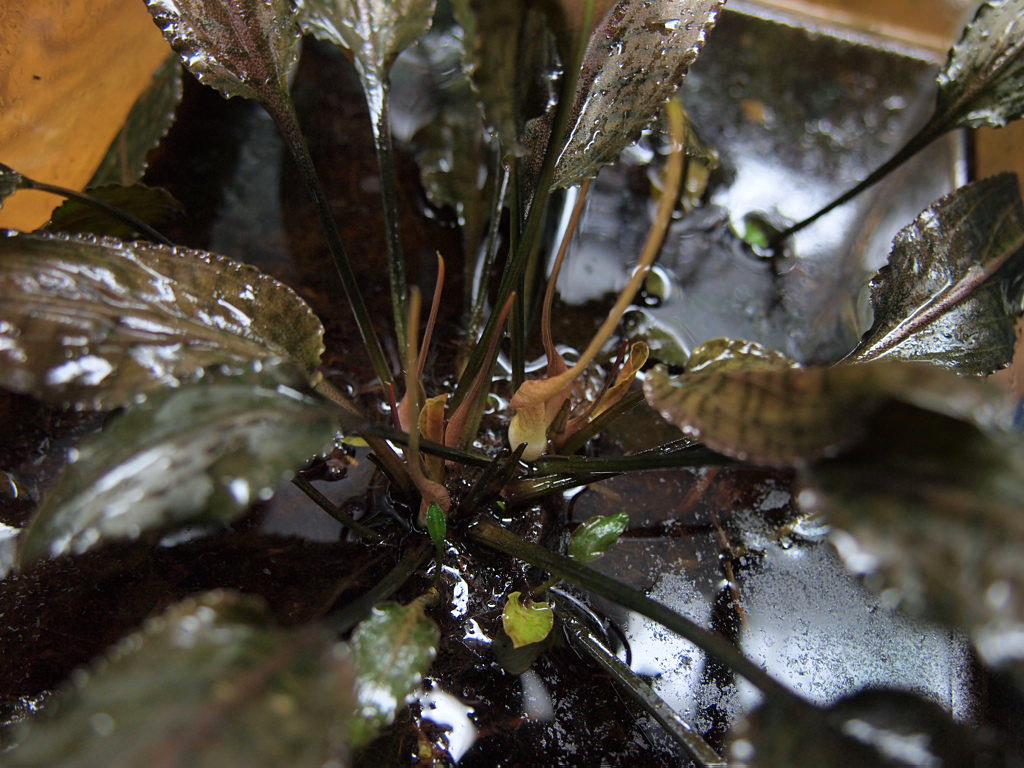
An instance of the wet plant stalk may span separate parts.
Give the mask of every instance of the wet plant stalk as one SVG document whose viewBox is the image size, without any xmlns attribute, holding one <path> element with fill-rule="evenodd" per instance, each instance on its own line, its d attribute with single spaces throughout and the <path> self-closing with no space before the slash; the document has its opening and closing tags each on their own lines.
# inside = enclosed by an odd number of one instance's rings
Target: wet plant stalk
<svg viewBox="0 0 1024 768">
<path fill-rule="evenodd" d="M 334 504 L 307 480 L 297 474 L 291 481 L 315 503 L 337 521 L 363 538 L 372 541 L 381 542 L 381 536 L 372 529 L 357 521 Z"/>
<path fill-rule="evenodd" d="M 330 623 L 337 632 L 344 634 L 369 615 L 374 606 L 394 595 L 425 562 L 432 550 L 430 541 L 423 539 L 406 552 L 397 565 L 382 578 L 374 587 L 339 611 L 331 618 Z"/>
<path fill-rule="evenodd" d="M 467 326 L 467 339 L 476 339 L 482 326 L 488 291 L 488 279 L 493 271 L 501 238 L 500 235 L 502 212 L 509 185 L 509 173 L 502 168 L 500 152 L 496 152 L 495 167 L 493 171 L 496 179 L 500 176 L 500 181 L 494 185 L 494 196 L 492 200 L 490 220 L 484 246 L 483 258 L 476 272 L 466 283 L 471 292 L 475 291 L 467 302 L 472 308 Z"/>
<path fill-rule="evenodd" d="M 325 236 L 346 296 L 351 307 L 361 338 L 375 372 L 382 384 L 393 383 L 393 378 L 343 245 L 333 216 L 331 212 L 290 98 L 286 93 L 276 99 L 263 101 L 264 106 L 275 122 L 305 182 L 309 193 L 317 209 Z"/>
</svg>

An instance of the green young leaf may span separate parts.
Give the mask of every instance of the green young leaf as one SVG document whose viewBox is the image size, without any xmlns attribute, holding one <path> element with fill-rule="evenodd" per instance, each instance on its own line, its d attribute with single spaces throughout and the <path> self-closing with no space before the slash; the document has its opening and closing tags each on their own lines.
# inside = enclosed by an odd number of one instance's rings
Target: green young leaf
<svg viewBox="0 0 1024 768">
<path fill-rule="evenodd" d="M 841 532 L 833 536 L 840 553 L 853 570 L 870 574 L 866 582 L 878 590 L 895 589 L 907 610 L 969 631 L 983 657 L 992 665 L 1024 659 L 1019 643 L 1010 640 L 1024 623 L 1024 517 L 1024 442 L 1019 435 L 981 429 L 966 421 L 891 402 L 871 418 L 860 446 L 838 458 L 812 465 L 800 471 L 798 503 L 804 511 L 820 513 Z"/>
<path fill-rule="evenodd" d="M 167 223 L 180 222 L 185 216 L 184 207 L 166 189 L 136 184 L 130 186 L 109 185 L 92 188 L 88 191 L 89 196 L 117 208 L 158 229 Z M 81 200 L 70 198 L 54 210 L 45 230 L 51 232 L 84 233 L 127 239 L 139 234 L 129 224 Z"/>
<path fill-rule="evenodd" d="M 300 17 L 303 28 L 318 38 L 343 46 L 352 51 L 361 75 L 377 84 L 383 83 L 398 55 L 418 39 L 429 29 L 437 0 L 300 0 Z"/>
<path fill-rule="evenodd" d="M 938 76 L 939 94 L 934 121 L 948 128 L 956 126 L 973 127 L 987 126 L 1000 127 L 1024 115 L 1024 0 L 988 0 L 980 5 L 973 20 L 966 27 L 959 42 L 951 49 L 946 65 Z"/>
<path fill-rule="evenodd" d="M 225 97 L 239 96 L 264 102 L 276 102 L 287 93 L 287 80 L 298 59 L 300 36 L 296 13 L 291 0 L 146 0 L 146 4 L 165 37 L 186 67 L 199 81 L 217 90 Z"/>
<path fill-rule="evenodd" d="M 0 208 L 3 208 L 3 201 L 15 193 L 18 189 L 22 187 L 23 179 L 22 175 L 10 167 L 0 163 Z"/>
<path fill-rule="evenodd" d="M 432 541 L 436 544 L 440 544 L 444 543 L 447 532 L 447 522 L 445 513 L 439 504 L 435 503 L 431 503 L 427 509 L 427 523 L 428 533 Z"/>
<path fill-rule="evenodd" d="M 618 0 L 594 30 L 587 47 L 573 105 L 569 135 L 558 159 L 553 186 L 566 187 L 595 176 L 600 168 L 615 161 L 626 145 L 638 138 L 642 130 L 657 116 L 665 101 L 674 94 L 690 66 L 696 59 L 717 19 L 724 0 Z"/>
<path fill-rule="evenodd" d="M 357 671 L 357 717 L 349 724 L 349 742 L 354 749 L 364 745 L 374 738 L 378 729 L 391 723 L 410 695 L 414 693 L 435 658 L 439 632 L 434 622 L 424 615 L 422 601 L 415 601 L 406 606 L 388 602 L 376 606 L 370 617 L 359 624 L 352 636 L 353 661 Z"/>
<path fill-rule="evenodd" d="M 151 84 L 137 99 L 120 131 L 112 142 L 88 186 L 94 188 L 112 184 L 128 186 L 136 183 L 142 177 L 147 165 L 146 160 L 149 153 L 167 133 L 174 119 L 175 112 L 182 95 L 182 83 L 181 68 L 177 55 L 172 53 L 154 73 Z"/>
<path fill-rule="evenodd" d="M 589 563 L 603 556 L 611 545 L 619 538 L 628 525 L 630 517 L 625 513 L 618 513 L 609 515 L 597 515 L 587 520 L 576 529 L 571 538 L 568 551 L 569 556 L 582 563 Z"/>
<path fill-rule="evenodd" d="M 554 620 L 554 612 L 552 606 L 547 602 L 540 601 L 536 602 L 531 599 L 522 600 L 519 590 L 508 594 L 502 615 L 502 623 L 505 633 L 512 641 L 514 648 L 518 648 L 543 641 L 552 631 Z"/>
<path fill-rule="evenodd" d="M 889 264 L 881 270 L 871 285 L 875 322 L 851 357 L 855 362 L 890 357 L 941 364 L 963 373 L 987 374 L 1006 365 L 1012 358 L 1015 340 L 1014 323 L 1024 308 L 1024 210 L 1014 174 L 1001 174 L 963 187 L 928 207 L 918 218 L 895 237 Z"/>
<path fill-rule="evenodd" d="M 20 558 L 23 568 L 47 556 L 81 552 L 109 539 L 134 538 L 143 532 L 199 522 L 227 522 L 258 500 L 268 498 L 274 487 L 329 443 L 337 430 L 336 410 L 305 396 L 286 384 L 277 384 L 265 374 L 235 375 L 152 394 L 146 401 L 130 408 L 81 446 L 74 461 L 63 470 L 23 534 L 20 543 Z"/>
<path fill-rule="evenodd" d="M 30 393 L 50 403 L 87 408 L 114 408 L 131 402 L 138 394 L 196 379 L 206 367 L 218 364 L 244 365 L 255 359 L 285 358 L 310 378 L 315 374 L 322 349 L 322 326 L 310 308 L 289 288 L 252 267 L 204 252 L 104 239 L 9 234 L 0 238 L 0 385 L 19 392 Z"/>
<path fill-rule="evenodd" d="M 764 704 L 741 722 L 732 735 L 730 766 L 737 768 L 790 768 L 794 766 L 813 766 L 817 768 L 886 768 L 896 766 L 910 767 L 957 768 L 971 766 L 994 768 L 1015 764 L 1000 746 L 989 742 L 985 735 L 956 722 L 938 705 L 909 692 L 867 689 L 840 700 L 821 713 L 811 709 L 792 710 Z"/>
<path fill-rule="evenodd" d="M 823 457 L 834 456 L 858 442 L 864 433 L 866 419 L 890 399 L 906 402 L 946 414 L 988 423 L 1005 419 L 1006 397 L 992 384 L 963 378 L 933 366 L 889 362 L 809 368 L 765 367 L 761 359 L 750 367 L 731 367 L 671 377 L 661 368 L 653 369 L 643 386 L 648 401 L 663 417 L 718 452 L 757 464 L 782 467 L 799 466 Z"/>
<path fill-rule="evenodd" d="M 134 768 L 159 765 L 169 768 L 222 768 L 229 765 L 250 768 L 314 768 L 345 759 L 344 728 L 353 718 L 353 677 L 351 664 L 330 631 L 313 625 L 290 631 L 274 627 L 267 611 L 253 599 L 215 591 L 183 602 L 148 622 L 141 631 L 123 640 L 102 661 L 77 674 L 51 706 L 28 722 L 24 740 L 4 757 L 4 766 L 75 766 L 79 768 Z"/>
</svg>

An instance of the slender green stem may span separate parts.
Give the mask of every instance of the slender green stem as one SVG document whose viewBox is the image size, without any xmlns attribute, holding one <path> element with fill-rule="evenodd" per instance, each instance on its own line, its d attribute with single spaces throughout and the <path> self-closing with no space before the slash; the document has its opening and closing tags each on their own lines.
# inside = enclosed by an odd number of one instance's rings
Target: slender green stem
<svg viewBox="0 0 1024 768">
<path fill-rule="evenodd" d="M 488 279 L 494 267 L 500 242 L 502 210 L 509 186 L 509 172 L 502 169 L 500 153 L 496 152 L 495 175 L 500 175 L 500 181 L 495 182 L 495 190 L 484 250 L 483 261 L 477 273 L 467 282 L 475 293 L 471 298 L 472 307 L 467 328 L 467 338 L 475 339 L 483 323 L 483 315 L 487 300 Z"/>
<path fill-rule="evenodd" d="M 305 182 L 309 193 L 315 205 L 346 296 L 352 309 L 356 324 L 375 372 L 382 384 L 393 383 L 393 378 L 354 275 L 333 216 L 322 188 L 290 97 L 286 92 L 277 98 L 264 100 L 263 105 L 274 120 Z"/>
<path fill-rule="evenodd" d="M 471 466 L 486 467 L 490 465 L 492 459 L 482 455 L 466 451 L 425 440 L 421 438 L 419 442 L 419 450 L 425 453 L 441 457 L 447 460 Z M 409 434 L 398 429 L 380 424 L 373 424 L 366 427 L 360 434 L 369 442 L 369 438 L 373 437 L 388 440 L 400 445 L 408 446 L 410 439 Z"/>
<path fill-rule="evenodd" d="M 618 457 L 550 456 L 544 456 L 533 463 L 540 472 L 554 474 L 585 473 L 617 473 L 658 469 L 695 468 L 736 464 L 735 460 L 714 452 L 702 445 L 693 445 L 683 449 L 666 453 L 648 452 Z"/>
<path fill-rule="evenodd" d="M 772 246 L 777 247 L 788 237 L 804 229 L 833 210 L 849 201 L 877 183 L 901 166 L 947 130 L 943 124 L 931 120 L 906 143 L 896 154 L 870 174 L 866 178 L 810 216 L 788 227 L 773 238 Z"/>
<path fill-rule="evenodd" d="M 601 413 L 568 439 L 561 447 L 561 452 L 569 456 L 581 448 L 593 437 L 603 431 L 605 427 L 618 418 L 644 402 L 644 393 L 640 390 L 634 390 L 629 392 L 617 403 Z"/>
<path fill-rule="evenodd" d="M 349 604 L 335 614 L 329 622 L 338 633 L 345 633 L 369 615 L 374 606 L 395 594 L 405 583 L 426 561 L 432 549 L 430 541 L 423 539 L 406 552 L 397 565 L 366 593 Z"/>
<path fill-rule="evenodd" d="M 557 474 L 517 481 L 507 486 L 504 491 L 504 497 L 509 506 L 518 506 L 549 495 L 570 490 L 613 477 L 620 473 L 579 473 L 570 475 L 566 474 Z"/>
<path fill-rule="evenodd" d="M 383 539 L 376 531 L 357 521 L 334 504 L 307 480 L 297 474 L 292 480 L 293 484 L 301 490 L 322 509 L 344 526 L 354 531 L 362 538 L 379 542 Z"/>
<path fill-rule="evenodd" d="M 388 259 L 390 292 L 393 310 L 396 336 L 401 347 L 406 340 L 407 283 L 403 250 L 401 243 L 397 197 L 397 177 L 395 167 L 390 112 L 390 85 L 385 77 L 363 77 L 363 86 L 370 112 L 371 124 L 378 163 Z"/>
<path fill-rule="evenodd" d="M 140 233 L 159 243 L 173 247 L 173 243 L 158 231 L 131 214 L 90 195 L 67 188 L 37 181 L 21 174 L 20 188 L 51 193 L 73 199 L 96 208 L 128 225 Z"/>
<path fill-rule="evenodd" d="M 471 539 L 522 560 L 651 619 L 696 645 L 709 655 L 744 678 L 762 693 L 768 701 L 789 707 L 812 708 L 810 704 L 792 692 L 747 658 L 725 638 L 704 628 L 640 592 L 580 563 L 525 540 L 491 520 L 482 519 L 473 524 L 468 533 Z"/>
<path fill-rule="evenodd" d="M 624 663 L 601 644 L 585 625 L 560 603 L 556 604 L 556 612 L 570 642 L 593 660 L 642 707 L 662 725 L 669 734 L 685 749 L 696 764 L 704 768 L 724 768 L 727 764 L 697 732 L 693 727 L 686 722 L 636 674 Z"/>
</svg>

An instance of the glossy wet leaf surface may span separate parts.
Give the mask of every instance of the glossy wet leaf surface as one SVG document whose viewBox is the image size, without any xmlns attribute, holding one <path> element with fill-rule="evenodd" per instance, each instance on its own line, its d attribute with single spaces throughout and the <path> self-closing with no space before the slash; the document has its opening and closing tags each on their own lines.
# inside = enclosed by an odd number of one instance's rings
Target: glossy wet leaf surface
<svg viewBox="0 0 1024 768">
<path fill-rule="evenodd" d="M 217 364 L 247 364 L 255 359 L 286 358 L 310 377 L 317 368 L 322 348 L 322 326 L 310 309 L 292 290 L 254 268 L 210 253 L 114 240 L 32 235 L 9 235 L 0 239 L 0 384 L 16 391 L 31 393 L 50 403 L 91 408 L 111 408 L 130 403 L 138 394 L 196 379 L 205 367 Z"/>
<path fill-rule="evenodd" d="M 1019 556 L 1024 543 L 1024 445 L 1018 435 L 980 429 L 971 423 L 892 402 L 872 416 L 864 444 L 834 460 L 817 463 L 801 471 L 799 481 L 804 490 L 797 498 L 805 511 L 821 513 L 838 530 L 833 539 L 850 569 L 868 574 L 868 584 L 878 590 L 890 589 L 907 610 L 967 630 L 984 658 L 992 665 L 1020 659 L 1020 650 L 1011 639 L 1024 621 L 1024 564 Z"/>
<path fill-rule="evenodd" d="M 19 546 L 22 568 L 44 557 L 80 552 L 109 540 L 136 537 L 151 530 L 172 528 L 191 523 L 223 523 L 232 520 L 256 501 L 268 498 L 274 487 L 329 444 L 339 424 L 327 405 L 305 396 L 290 387 L 253 376 L 232 376 L 219 381 L 202 382 L 150 395 L 144 403 L 131 407 L 78 448 L 76 460 L 65 468 L 22 535 Z"/>
<path fill-rule="evenodd" d="M 123 126 L 116 136 L 88 186 L 92 188 L 109 184 L 132 185 L 141 178 L 147 166 L 147 155 L 167 133 L 173 123 L 175 112 L 182 95 L 181 65 L 177 56 L 172 54 L 154 73 L 150 86 L 142 93 L 133 106 Z"/>
<path fill-rule="evenodd" d="M 180 225 L 184 218 L 185 212 L 183 206 L 163 188 L 135 184 L 127 187 L 114 183 L 109 185 L 90 188 L 88 195 L 133 216 L 158 230 L 167 225 Z M 141 235 L 134 228 L 106 212 L 79 200 L 69 198 L 53 212 L 45 230 L 50 232 L 83 233 L 128 239 Z"/>
<path fill-rule="evenodd" d="M 528 597 L 524 599 L 519 591 L 509 593 L 502 614 L 502 628 L 511 641 L 514 649 L 542 642 L 551 632 L 554 622 L 554 612 L 552 607 L 547 601 L 535 601 Z"/>
<path fill-rule="evenodd" d="M 415 601 L 405 607 L 396 603 L 384 603 L 375 607 L 371 615 L 357 626 L 351 639 L 352 659 L 357 671 L 357 717 L 349 726 L 349 741 L 354 748 L 364 745 L 376 735 L 377 730 L 393 721 L 397 712 L 404 708 L 406 701 L 415 691 L 434 660 L 439 639 L 439 631 L 433 621 L 424 615 L 422 602 Z"/>
<path fill-rule="evenodd" d="M 601 166 L 614 162 L 622 151 L 659 112 L 664 102 L 674 93 L 711 32 L 723 3 L 718 0 L 618 0 L 592 33 L 585 55 L 573 107 L 570 132 L 557 164 L 554 186 L 571 186 L 594 176 Z"/>
<path fill-rule="evenodd" d="M 939 76 L 939 96 L 935 119 L 950 127 L 954 125 L 977 127 L 985 125 L 998 127 L 1021 117 L 1024 112 L 1024 2 L 1020 0 L 987 0 L 978 7 L 974 18 L 965 29 L 960 41 L 951 49 L 947 64 Z"/>
<path fill-rule="evenodd" d="M 236 96 L 263 101 L 275 100 L 287 92 L 287 78 L 297 62 L 300 37 L 296 14 L 290 0 L 145 0 L 157 24 L 186 67 L 197 79 L 228 97 Z"/>
<path fill-rule="evenodd" d="M 84 768 L 126 768 L 144 765 L 183 768 L 289 766 L 318 768 L 330 760 L 345 760 L 344 727 L 353 714 L 352 668 L 330 631 L 312 625 L 300 630 L 277 629 L 258 601 L 222 592 L 213 592 L 183 602 L 148 622 L 141 631 L 121 641 L 106 657 L 77 675 L 43 714 L 33 719 L 21 744 L 4 758 L 7 766 L 75 765 Z"/>
<path fill-rule="evenodd" d="M 582 563 L 588 563 L 601 557 L 605 554 L 609 547 L 615 543 L 629 524 L 629 516 L 624 513 L 609 515 L 599 515 L 589 519 L 574 532 L 570 541 L 568 552 L 569 556 Z"/>
<path fill-rule="evenodd" d="M 1015 340 L 1014 324 L 1022 309 L 1022 272 L 1024 268 L 1024 212 L 1015 175 L 1004 174 L 973 183 L 937 201 L 896 236 L 889 263 L 870 284 L 875 317 L 872 327 L 853 355 L 854 360 L 896 358 L 935 363 L 966 373 L 986 374 L 1004 366 L 1012 359 Z"/>
</svg>

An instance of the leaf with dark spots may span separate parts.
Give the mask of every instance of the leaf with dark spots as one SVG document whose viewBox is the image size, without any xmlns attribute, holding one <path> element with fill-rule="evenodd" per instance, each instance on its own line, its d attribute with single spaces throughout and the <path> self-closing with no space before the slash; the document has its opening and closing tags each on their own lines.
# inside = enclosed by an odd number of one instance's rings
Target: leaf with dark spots
<svg viewBox="0 0 1024 768">
<path fill-rule="evenodd" d="M 3 208 L 3 201 L 15 193 L 18 189 L 22 187 L 23 179 L 22 175 L 10 167 L 0 163 L 0 208 Z"/>
<path fill-rule="evenodd" d="M 347 764 L 344 730 L 353 717 L 353 672 L 351 663 L 331 632 L 314 625 L 295 630 L 276 628 L 260 602 L 219 591 L 184 601 L 148 622 L 141 631 L 121 641 L 100 661 L 76 675 L 51 705 L 27 723 L 24 740 L 3 758 L 5 766 L 72 766 L 79 768 L 220 768 L 224 766 L 317 768 L 328 763 Z"/>
<path fill-rule="evenodd" d="M 201 82 L 216 89 L 225 97 L 239 96 L 264 102 L 276 102 L 287 95 L 287 78 L 297 62 L 300 37 L 297 15 L 291 0 L 146 0 L 146 4 L 165 37 L 187 68 Z"/>
<path fill-rule="evenodd" d="M 1012 358 L 1015 340 L 1014 322 L 1024 309 L 1024 211 L 1014 174 L 1001 174 L 963 187 L 928 207 L 919 217 L 896 236 L 889 262 L 871 283 L 871 296 L 875 317 L 873 326 L 850 358 L 856 362 L 881 358 L 898 358 L 944 365 L 963 373 L 987 374 L 1006 365 Z"/>
<path fill-rule="evenodd" d="M 419 685 L 434 659 L 439 638 L 439 631 L 433 621 L 424 615 L 422 601 L 415 601 L 407 606 L 391 603 L 384 603 L 375 607 L 371 615 L 357 626 L 351 640 L 352 656 L 357 672 L 357 717 L 350 722 L 349 743 L 356 749 L 372 740 L 380 728 L 391 723 L 395 716 Z"/>
<path fill-rule="evenodd" d="M 585 54 L 572 109 L 569 135 L 558 159 L 553 186 L 562 187 L 574 185 L 594 176 L 601 167 L 615 161 L 623 149 L 657 116 L 665 101 L 674 94 L 690 66 L 696 59 L 717 19 L 724 0 L 617 0 L 591 35 Z"/>
<path fill-rule="evenodd" d="M 890 399 L 907 402 L 943 413 L 986 423 L 1008 422 L 1006 397 L 995 385 L 961 378 L 950 372 L 930 366 L 888 362 L 830 367 L 794 368 L 763 364 L 758 358 L 752 368 L 733 367 L 671 377 L 661 368 L 653 369 L 643 386 L 648 401 L 663 417 L 718 452 L 756 464 L 781 467 L 800 466 L 823 457 L 834 456 L 859 442 L 864 435 L 866 419 Z"/>
<path fill-rule="evenodd" d="M 939 92 L 936 114 L 932 120 L 948 127 L 958 126 L 973 127 L 987 126 L 1000 127 L 1024 115 L 1024 0 L 988 0 L 980 4 L 973 19 L 964 30 L 961 39 L 950 51 L 947 63 L 938 76 Z"/>
<path fill-rule="evenodd" d="M 893 766 L 947 768 L 1004 768 L 1018 763 L 1009 758 L 1005 748 L 983 731 L 964 727 L 938 705 L 909 692 L 870 689 L 861 691 L 840 700 L 820 714 L 811 708 L 795 710 L 764 704 L 745 719 L 732 733 L 730 766 L 738 768 L 790 768 L 794 766 L 813 766 L 817 768 L 880 768 Z"/>
<path fill-rule="evenodd" d="M 19 551 L 23 568 L 45 557 L 84 551 L 110 539 L 134 538 L 145 532 L 196 523 L 220 523 L 232 520 L 256 501 L 268 498 L 274 487 L 330 443 L 338 428 L 336 411 L 264 373 L 239 375 L 155 393 L 111 421 L 102 432 L 84 442 L 60 475 L 20 538 Z"/>
<path fill-rule="evenodd" d="M 182 96 L 182 84 L 181 65 L 176 54 L 171 54 L 163 64 L 154 72 L 151 84 L 137 99 L 124 124 L 111 144 L 88 186 L 92 194 L 95 188 L 110 184 L 131 185 L 140 180 L 147 166 L 147 156 L 166 134 L 174 120 L 175 111 Z"/>
<path fill-rule="evenodd" d="M 206 367 L 219 364 L 246 365 L 255 359 L 285 358 L 311 378 L 319 365 L 323 328 L 311 309 L 289 288 L 251 266 L 203 252 L 115 240 L 57 236 L 9 234 L 0 238 L 0 385 L 63 406 L 106 409 L 128 404 L 142 393 L 196 379 Z"/>
<path fill-rule="evenodd" d="M 361 74 L 379 84 L 385 80 L 398 54 L 410 46 L 429 29 L 434 13 L 436 0 L 300 0 L 300 17 L 303 28 L 318 38 L 347 48 L 352 51 Z"/>
<path fill-rule="evenodd" d="M 898 403 L 890 403 L 873 415 L 866 427 L 864 443 L 846 454 L 802 469 L 797 478 L 802 490 L 796 498 L 803 511 L 822 514 L 838 531 L 833 534 L 837 548 L 852 570 L 868 574 L 867 583 L 877 590 L 892 590 L 909 611 L 968 631 L 983 658 L 994 665 L 1023 659 L 1019 643 L 1013 640 L 1024 622 L 1024 517 L 1024 442 L 1019 435 L 984 429 L 958 419 Z"/>
<path fill-rule="evenodd" d="M 185 218 L 185 208 L 166 189 L 138 184 L 123 186 L 115 184 L 91 188 L 88 193 L 90 197 L 112 206 L 158 229 L 170 224 L 179 223 Z M 70 198 L 53 211 L 45 230 L 51 232 L 84 233 L 125 239 L 141 234 L 124 221 L 79 199 Z"/>
<path fill-rule="evenodd" d="M 798 364 L 778 351 L 769 349 L 759 344 L 740 339 L 724 338 L 710 339 L 693 350 L 686 365 L 687 374 L 719 372 L 734 370 L 746 370 L 793 368 Z"/>
</svg>

